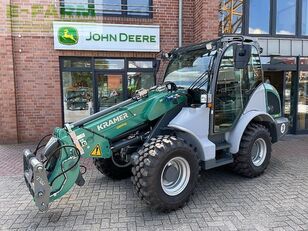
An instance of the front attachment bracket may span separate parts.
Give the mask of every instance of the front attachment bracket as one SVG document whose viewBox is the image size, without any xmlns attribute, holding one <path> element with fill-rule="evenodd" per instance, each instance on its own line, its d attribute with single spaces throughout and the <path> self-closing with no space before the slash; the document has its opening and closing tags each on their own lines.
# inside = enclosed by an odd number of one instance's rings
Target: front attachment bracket
<svg viewBox="0 0 308 231">
<path fill-rule="evenodd" d="M 44 167 L 44 164 L 38 160 L 34 154 L 28 149 L 27 148 L 24 152 L 23 156 L 24 168 L 24 177 L 29 190 L 33 197 L 36 205 L 39 209 L 41 211 L 46 211 L 48 210 L 49 198 L 51 190 L 50 187 L 47 177 L 47 173 Z"/>
</svg>

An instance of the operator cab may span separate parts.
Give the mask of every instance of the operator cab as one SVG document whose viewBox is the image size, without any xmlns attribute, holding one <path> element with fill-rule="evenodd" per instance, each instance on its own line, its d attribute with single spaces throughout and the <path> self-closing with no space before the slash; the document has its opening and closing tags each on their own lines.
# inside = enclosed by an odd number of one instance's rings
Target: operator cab
<svg viewBox="0 0 308 231">
<path fill-rule="evenodd" d="M 220 63 L 218 67 L 215 81 L 212 84 L 213 92 L 215 89 L 214 106 L 214 132 L 224 132 L 229 130 L 239 118 L 244 111 L 252 95 L 257 88 L 263 81 L 263 75 L 258 48 L 253 43 L 235 42 L 230 42 L 220 54 Z"/>
<path fill-rule="evenodd" d="M 187 89 L 189 107 L 199 107 L 206 103 L 213 111 L 212 131 L 215 133 L 223 133 L 229 131 L 241 115 L 248 103 L 252 94 L 263 81 L 263 73 L 259 54 L 262 50 L 257 43 L 250 38 L 239 36 L 228 36 L 220 39 L 186 47 L 175 49 L 169 54 L 170 62 L 165 74 L 164 82 L 173 82 L 180 88 Z"/>
</svg>

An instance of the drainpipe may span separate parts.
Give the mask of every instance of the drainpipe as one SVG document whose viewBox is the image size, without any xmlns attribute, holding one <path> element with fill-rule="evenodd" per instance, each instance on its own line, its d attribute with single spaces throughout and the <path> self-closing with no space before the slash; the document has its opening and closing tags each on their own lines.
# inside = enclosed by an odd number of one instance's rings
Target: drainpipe
<svg viewBox="0 0 308 231">
<path fill-rule="evenodd" d="M 181 47 L 182 45 L 183 29 L 183 0 L 179 0 L 179 16 L 178 31 L 178 46 Z"/>
</svg>

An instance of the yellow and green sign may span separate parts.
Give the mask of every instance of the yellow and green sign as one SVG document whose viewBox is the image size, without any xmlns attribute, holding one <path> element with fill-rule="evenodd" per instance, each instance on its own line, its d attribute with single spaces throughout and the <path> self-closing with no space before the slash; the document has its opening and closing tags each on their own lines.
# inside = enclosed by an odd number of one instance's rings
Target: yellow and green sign
<svg viewBox="0 0 308 231">
<path fill-rule="evenodd" d="M 61 44 L 66 45 L 74 45 L 78 43 L 79 36 L 78 33 L 77 29 L 73 27 L 60 27 L 58 31 L 58 40 Z"/>
</svg>

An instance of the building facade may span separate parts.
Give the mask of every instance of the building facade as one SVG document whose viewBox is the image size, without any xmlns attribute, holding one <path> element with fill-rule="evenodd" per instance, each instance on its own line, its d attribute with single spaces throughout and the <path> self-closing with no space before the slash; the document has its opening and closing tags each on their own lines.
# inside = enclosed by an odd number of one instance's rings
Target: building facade
<svg viewBox="0 0 308 231">
<path fill-rule="evenodd" d="M 307 64 L 308 52 L 308 0 L 222 0 L 220 3 L 220 23 L 219 30 L 221 34 L 242 34 L 251 36 L 257 38 L 263 50 L 261 57 L 264 71 L 264 76 L 265 80 L 271 83 L 278 91 L 282 100 L 282 106 L 284 115 L 290 119 L 290 127 L 289 132 L 295 134 L 307 133 L 308 127 L 308 68 Z"/>
<path fill-rule="evenodd" d="M 0 9 L 1 15 L 0 38 L 1 82 L 0 89 L 1 109 L 0 122 L 2 127 L 0 135 L 0 143 L 31 142 L 51 132 L 53 128 L 88 115 L 129 97 L 130 92 L 137 88 L 150 86 L 156 83 L 155 73 L 157 52 L 161 50 L 168 51 L 179 45 L 179 1 L 175 0 L 168 1 L 158 0 L 94 0 L 74 1 L 70 0 L 52 1 L 42 0 L 38 1 L 4 0 Z M 218 22 L 214 12 L 218 12 L 218 2 L 187 0 L 183 1 L 182 22 L 183 31 L 181 35 L 183 45 L 211 38 L 218 35 Z M 88 38 L 92 28 L 96 45 L 90 49 L 86 43 L 84 47 L 71 48 L 63 49 L 55 47 L 54 38 L 60 36 L 64 39 L 62 43 L 73 42 L 77 39 L 73 29 L 77 28 L 85 29 L 78 34 L 79 42 Z M 121 34 L 125 44 L 130 47 L 118 47 L 122 43 L 116 43 L 114 36 Z M 209 33 L 205 33 L 199 26 L 204 26 L 204 20 L 209 20 L 213 22 L 206 26 Z M 58 22 L 69 31 L 53 31 Z M 145 30 L 157 36 L 155 38 L 143 37 Z M 108 40 L 114 40 L 106 48 L 100 47 Z M 208 9 L 214 9 L 207 18 L 201 18 L 208 13 Z M 145 46 L 152 42 L 149 47 Z"/>
<path fill-rule="evenodd" d="M 265 78 L 277 88 L 281 96 L 285 115 L 291 119 L 291 133 L 303 133 L 308 131 L 308 67 L 308 41 L 305 36 L 308 32 L 307 0 L 214 0 L 172 0 L 168 1 L 158 0 L 86 0 L 76 1 L 70 0 L 50 1 L 44 0 L 28 2 L 17 0 L 4 0 L 0 9 L 1 14 L 0 39 L 1 82 L 0 87 L 0 101 L 1 107 L 0 122 L 2 126 L 0 133 L 0 143 L 32 142 L 51 132 L 53 128 L 79 119 L 108 107 L 129 97 L 138 88 L 149 87 L 160 82 L 165 63 L 160 63 L 161 67 L 158 72 L 158 54 L 160 50 L 168 51 L 180 45 L 186 45 L 214 38 L 222 34 L 239 34 L 250 35 L 258 38 L 263 48 L 262 60 L 265 72 Z"/>
</svg>

